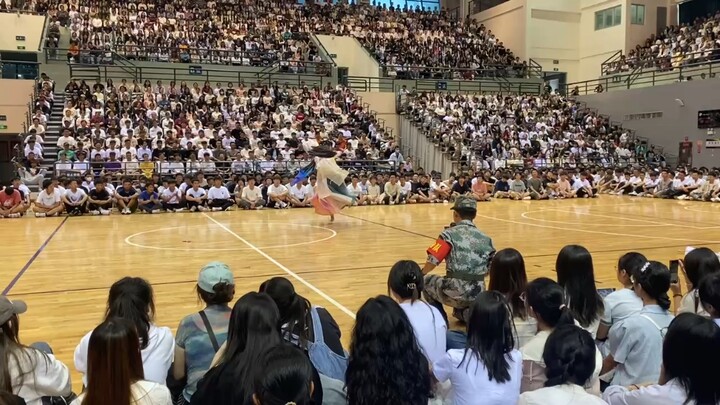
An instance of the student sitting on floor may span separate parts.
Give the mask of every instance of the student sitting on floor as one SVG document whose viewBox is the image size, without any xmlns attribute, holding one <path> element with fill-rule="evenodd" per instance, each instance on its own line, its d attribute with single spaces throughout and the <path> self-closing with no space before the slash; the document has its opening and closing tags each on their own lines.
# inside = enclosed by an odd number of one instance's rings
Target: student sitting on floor
<svg viewBox="0 0 720 405">
<path fill-rule="evenodd" d="M 213 179 L 213 186 L 207 191 L 208 205 L 214 211 L 225 211 L 235 205 L 228 190 L 222 183 L 222 178 L 218 176 Z"/>
<path fill-rule="evenodd" d="M 35 202 L 35 207 L 34 209 L 36 217 L 55 216 L 63 212 L 64 208 L 62 201 L 62 194 L 60 190 L 55 187 L 52 180 L 47 179 L 43 181 L 43 190 L 39 193 Z"/>
<path fill-rule="evenodd" d="M 186 194 L 185 199 L 187 207 L 191 212 L 198 211 L 207 211 L 206 202 L 207 197 L 205 189 L 200 187 L 200 181 L 196 178 L 192 178 L 192 186 L 186 190 Z"/>
<path fill-rule="evenodd" d="M 22 214 L 25 210 L 22 197 L 22 194 L 11 185 L 5 187 L 0 193 L 0 218 L 20 218 Z"/>
<path fill-rule="evenodd" d="M 102 178 L 99 178 L 95 183 L 95 188 L 90 191 L 88 198 L 88 210 L 93 215 L 109 215 L 112 208 L 112 198 L 106 187 L 105 182 Z"/>
<path fill-rule="evenodd" d="M 162 205 L 165 210 L 169 212 L 180 212 L 184 210 L 182 206 L 182 192 L 176 186 L 176 180 L 170 177 L 167 181 L 167 187 L 162 190 L 161 194 Z"/>
<path fill-rule="evenodd" d="M 78 187 L 77 180 L 73 179 L 69 181 L 69 186 L 62 198 L 66 211 L 69 215 L 74 216 L 81 215 L 86 212 L 86 204 L 88 197 L 84 189 Z"/>
<path fill-rule="evenodd" d="M 138 206 L 141 211 L 150 214 L 160 213 L 160 206 L 161 206 L 158 194 L 155 190 L 155 187 L 153 183 L 148 183 L 145 190 L 141 192 L 138 201 Z"/>
</svg>

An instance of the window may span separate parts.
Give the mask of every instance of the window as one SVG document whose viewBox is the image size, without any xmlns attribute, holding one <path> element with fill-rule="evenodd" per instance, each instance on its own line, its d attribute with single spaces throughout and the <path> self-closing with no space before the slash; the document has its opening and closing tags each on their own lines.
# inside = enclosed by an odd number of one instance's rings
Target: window
<svg viewBox="0 0 720 405">
<path fill-rule="evenodd" d="M 631 20 L 631 24 L 644 25 L 645 13 L 645 5 L 635 4 L 631 4 L 630 7 Z"/>
<path fill-rule="evenodd" d="M 611 27 L 620 25 L 622 21 L 621 20 L 621 14 L 622 6 L 618 5 L 618 6 L 611 8 L 599 11 L 595 13 L 595 30 L 599 30 Z M 644 18 L 644 5 L 643 7 L 643 20 Z"/>
</svg>

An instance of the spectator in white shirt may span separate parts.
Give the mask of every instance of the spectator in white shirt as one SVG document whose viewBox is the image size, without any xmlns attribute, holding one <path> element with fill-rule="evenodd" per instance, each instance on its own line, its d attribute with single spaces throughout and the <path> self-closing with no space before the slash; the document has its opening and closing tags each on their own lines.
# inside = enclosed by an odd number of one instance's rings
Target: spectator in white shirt
<svg viewBox="0 0 720 405">
<path fill-rule="evenodd" d="M 351 179 L 351 184 L 347 185 L 347 189 L 355 198 L 354 205 L 367 205 L 367 196 L 365 191 L 359 182 L 359 176 L 353 175 Z"/>
<path fill-rule="evenodd" d="M 71 179 L 69 183 L 69 186 L 62 197 L 66 212 L 70 215 L 73 216 L 81 215 L 86 212 L 86 203 L 88 199 L 88 196 L 84 189 L 78 187 L 77 180 Z"/>
<path fill-rule="evenodd" d="M 397 177 L 395 174 L 391 174 L 389 180 L 385 185 L 384 190 L 384 194 L 383 203 L 391 205 L 400 203 L 405 201 L 401 197 L 401 193 L 402 189 L 400 185 L 397 181 Z"/>
<path fill-rule="evenodd" d="M 504 296 L 496 291 L 485 291 L 480 294 L 471 306 L 470 317 L 467 327 L 468 341 L 465 349 L 449 349 L 445 355 L 433 364 L 432 371 L 439 382 L 450 381 L 454 392 L 454 405 L 482 404 L 515 405 L 519 399 L 522 374 L 522 354 L 514 348 L 511 314 Z"/>
<path fill-rule="evenodd" d="M 166 181 L 168 185 L 160 194 L 160 198 L 164 209 L 169 212 L 178 212 L 185 211 L 181 204 L 182 202 L 182 192 L 177 188 L 175 179 L 171 178 Z"/>
<path fill-rule="evenodd" d="M 606 405 L 606 402 L 598 397 L 588 393 L 583 388 L 591 378 L 596 367 L 596 348 L 592 337 L 589 332 L 575 325 L 566 325 L 555 329 L 549 336 L 545 345 L 543 356 L 546 376 L 545 387 L 537 390 L 523 393 L 518 401 L 518 405 L 546 405 L 569 404 L 596 405 Z"/>
<path fill-rule="evenodd" d="M 56 216 L 64 211 L 64 207 L 62 201 L 62 192 L 54 186 L 52 180 L 47 179 L 43 181 L 43 190 L 38 195 L 35 201 L 34 213 L 36 217 Z"/>
<path fill-rule="evenodd" d="M 207 197 L 205 189 L 200 187 L 200 180 L 196 178 L 192 178 L 192 187 L 186 189 L 185 194 L 185 199 L 187 207 L 191 212 L 198 211 L 207 211 L 206 203 Z"/>
<path fill-rule="evenodd" d="M 446 350 L 446 341 L 447 325 L 443 317 L 437 309 L 423 301 L 421 298 L 424 287 L 424 280 L 421 269 L 416 262 L 408 260 L 400 260 L 391 268 L 388 279 L 388 295 L 397 302 L 406 314 L 412 326 L 419 345 L 431 364 L 445 356 Z"/>
<path fill-rule="evenodd" d="M 213 179 L 213 187 L 210 188 L 207 193 L 208 205 L 214 211 L 226 211 L 235 204 L 227 188 L 222 184 L 222 178 L 218 176 Z"/>
<path fill-rule="evenodd" d="M 628 387 L 615 385 L 607 388 L 602 398 L 611 405 L 643 405 L 716 404 L 720 403 L 720 385 L 717 380 L 716 368 L 720 361 L 720 328 L 715 323 L 698 315 L 686 313 L 677 316 L 669 325 L 662 347 L 662 369 L 658 383 L 641 387 L 635 384 Z M 659 356 L 660 352 L 653 355 Z"/>
<path fill-rule="evenodd" d="M 311 199 L 307 197 L 306 189 L 302 182 L 298 182 L 296 185 L 290 186 L 289 191 L 289 200 L 291 205 L 298 208 L 311 206 Z"/>
<path fill-rule="evenodd" d="M 31 153 L 39 159 L 43 159 L 43 149 L 41 145 L 35 141 L 35 138 L 31 138 L 25 146 L 24 149 L 24 155 L 29 158 Z"/>
<path fill-rule="evenodd" d="M 642 309 L 642 301 L 633 290 L 633 285 L 632 278 L 648 260 L 642 254 L 635 252 L 629 252 L 620 257 L 617 266 L 617 280 L 623 285 L 622 289 L 612 292 L 604 298 L 604 313 L 600 321 L 596 338 L 600 341 L 607 339 L 608 333 L 611 327 L 615 324 L 638 312 Z"/>
<path fill-rule="evenodd" d="M 271 206 L 275 208 L 289 208 L 289 191 L 286 186 L 282 185 L 280 176 L 277 175 L 273 177 L 273 184 L 269 185 L 267 190 L 268 200 L 268 206 Z"/>
<path fill-rule="evenodd" d="M 174 341 L 172 333 L 169 328 L 156 326 L 153 321 L 155 310 L 153 291 L 151 286 L 146 280 L 136 277 L 125 277 L 113 283 L 109 292 L 105 322 L 114 318 L 122 318 L 131 322 L 139 338 L 139 347 L 141 354 L 145 380 L 165 385 L 168 371 L 173 359 L 174 349 Z M 75 367 L 83 376 L 83 383 L 88 387 L 88 380 L 92 381 L 93 377 L 88 374 L 94 371 L 87 366 L 98 365 L 94 361 L 94 356 L 89 356 L 88 349 L 91 342 L 92 330 L 83 337 L 74 352 L 74 361 Z M 131 355 L 126 351 L 125 356 Z M 109 353 L 103 353 L 106 357 Z"/>
<path fill-rule="evenodd" d="M 3 349 L 2 368 L 5 379 L 2 390 L 16 395 L 24 399 L 28 405 L 43 405 L 43 397 L 50 396 L 69 396 L 72 390 L 70 373 L 67 367 L 53 356 L 48 345 L 44 343 L 35 344 L 28 346 L 21 344 L 19 338 L 19 315 L 25 313 L 28 305 L 21 301 L 10 301 L 6 296 L 0 296 L 0 345 Z"/>
<path fill-rule="evenodd" d="M 119 318 L 109 318 L 93 330 L 89 338 L 88 353 L 88 372 L 89 378 L 84 392 L 70 404 L 77 405 L 105 402 L 109 397 L 119 402 L 137 405 L 172 405 L 170 393 L 167 387 L 162 383 L 146 381 L 141 352 L 141 343 L 136 326 L 130 320 Z"/>
<path fill-rule="evenodd" d="M 239 197 L 236 198 L 237 205 L 242 208 L 248 210 L 262 209 L 265 204 L 264 200 L 262 198 L 262 190 L 255 185 L 255 177 L 249 177 L 247 183 L 248 185 L 243 188 Z"/>
</svg>

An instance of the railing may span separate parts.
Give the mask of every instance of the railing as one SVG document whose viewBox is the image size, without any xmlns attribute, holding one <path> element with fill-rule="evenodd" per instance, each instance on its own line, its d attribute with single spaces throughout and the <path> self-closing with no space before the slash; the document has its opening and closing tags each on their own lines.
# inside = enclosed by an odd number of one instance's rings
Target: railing
<svg viewBox="0 0 720 405">
<path fill-rule="evenodd" d="M 70 77 L 80 80 L 98 80 L 105 81 L 109 79 L 117 80 L 126 79 L 136 80 L 141 82 L 147 80 L 154 81 L 158 80 L 198 82 L 202 81 L 242 83 L 246 81 L 271 84 L 275 82 L 292 86 L 318 86 L 323 87 L 327 84 L 332 82 L 332 78 L 322 75 L 310 74 L 267 73 L 229 70 L 196 68 L 192 64 L 181 67 L 169 66 L 155 66 L 151 67 L 135 66 L 95 65 L 68 64 Z"/>
<path fill-rule="evenodd" d="M 639 68 L 632 72 L 627 74 L 623 74 L 592 80 L 567 84 L 567 90 L 569 95 L 583 95 L 615 90 L 636 88 L 649 87 L 661 84 L 674 83 L 691 80 L 714 78 L 720 70 L 720 60 L 715 60 L 711 62 L 701 62 L 681 65 L 669 70 L 645 70 L 645 68 Z"/>
<path fill-rule="evenodd" d="M 186 175 L 194 175 L 200 173 L 210 176 L 229 176 L 233 174 L 253 174 L 270 172 L 293 175 L 301 168 L 308 165 L 311 161 L 246 161 L 242 160 L 228 161 L 215 161 L 210 162 L 197 161 L 169 162 L 148 161 L 142 162 L 124 162 L 120 161 L 108 162 L 97 162 L 59 161 L 53 164 L 53 168 L 55 176 L 84 176 L 88 174 L 99 176 L 111 175 L 117 177 L 149 177 L 153 175 L 172 176 L 179 174 Z M 342 168 L 351 172 L 393 172 L 400 169 L 390 160 L 345 160 L 337 159 L 337 164 Z"/>
<path fill-rule="evenodd" d="M 527 78 L 530 72 L 529 66 L 525 65 L 518 66 L 498 65 L 490 65 L 487 67 L 479 69 L 465 68 L 443 67 L 413 66 L 407 65 L 381 65 L 382 76 L 387 77 L 393 76 L 399 79 L 438 79 L 453 80 L 457 79 L 462 80 L 480 80 L 484 78 L 498 78 L 502 77 L 517 78 Z"/>
<path fill-rule="evenodd" d="M 622 55 L 622 50 L 618 50 L 609 57 L 604 61 L 601 64 L 601 73 L 604 77 L 604 75 L 613 74 L 608 71 L 615 63 L 616 62 L 621 59 Z"/>
<path fill-rule="evenodd" d="M 667 56 L 659 57 L 655 56 L 639 59 L 632 57 L 618 58 L 612 61 L 607 61 L 602 64 L 602 71 L 603 75 L 612 75 L 620 73 L 627 73 L 635 71 L 640 68 L 647 69 L 655 68 L 659 70 L 668 70 L 686 65 L 693 65 L 707 63 L 712 63 L 719 59 L 715 53 L 717 49 L 708 54 L 708 51 L 702 51 L 686 53 L 675 56 Z M 622 66 L 627 64 L 627 69 Z"/>
<path fill-rule="evenodd" d="M 535 77 L 539 78 L 543 77 L 543 69 L 541 65 L 534 60 L 533 59 L 529 59 L 528 64 L 528 73 L 529 77 Z"/>
<path fill-rule="evenodd" d="M 470 81 L 462 80 L 416 79 L 399 79 L 380 77 L 371 77 L 349 76 L 344 84 L 357 91 L 399 92 L 402 86 L 419 92 L 428 91 L 439 91 L 481 93 L 508 93 L 531 94 L 540 94 L 542 90 L 542 83 L 538 81 L 527 81 L 495 79 L 490 79 Z"/>
</svg>

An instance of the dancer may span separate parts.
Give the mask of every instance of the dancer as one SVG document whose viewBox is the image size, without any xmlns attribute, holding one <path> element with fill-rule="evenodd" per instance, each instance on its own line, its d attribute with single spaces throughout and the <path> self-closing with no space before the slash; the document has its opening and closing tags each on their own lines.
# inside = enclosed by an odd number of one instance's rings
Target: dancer
<svg viewBox="0 0 720 405">
<path fill-rule="evenodd" d="M 332 223 L 335 213 L 339 213 L 342 208 L 352 204 L 355 198 L 347 189 L 345 185 L 345 179 L 348 175 L 348 172 L 340 168 L 335 162 L 336 152 L 329 147 L 321 145 L 311 149 L 309 153 L 313 158 L 313 162 L 300 170 L 291 185 L 294 185 L 307 179 L 315 172 L 317 177 L 317 181 L 311 201 L 316 213 L 320 215 L 329 215 Z"/>
</svg>

